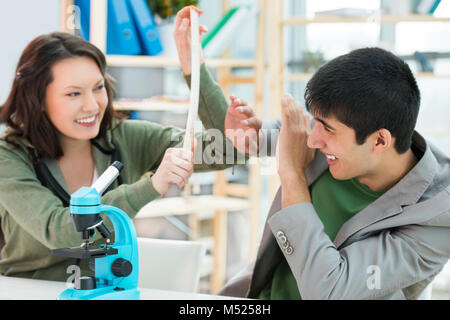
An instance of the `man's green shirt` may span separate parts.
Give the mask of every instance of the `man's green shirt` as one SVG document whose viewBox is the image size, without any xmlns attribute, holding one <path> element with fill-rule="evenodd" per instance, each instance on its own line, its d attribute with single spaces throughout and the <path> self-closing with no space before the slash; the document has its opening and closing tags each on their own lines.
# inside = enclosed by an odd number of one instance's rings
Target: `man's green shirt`
<svg viewBox="0 0 450 320">
<path fill-rule="evenodd" d="M 373 191 L 365 185 L 360 183 L 356 178 L 348 180 L 335 180 L 328 169 L 310 187 L 312 203 L 316 211 L 324 226 L 324 232 L 328 235 L 331 240 L 334 240 L 339 230 L 344 223 L 366 207 L 382 195 L 386 191 Z M 289 266 L 285 258 L 283 258 L 276 270 L 273 277 L 259 295 L 259 299 L 269 299 L 273 300 L 282 299 L 301 299 L 297 283 Z"/>
</svg>

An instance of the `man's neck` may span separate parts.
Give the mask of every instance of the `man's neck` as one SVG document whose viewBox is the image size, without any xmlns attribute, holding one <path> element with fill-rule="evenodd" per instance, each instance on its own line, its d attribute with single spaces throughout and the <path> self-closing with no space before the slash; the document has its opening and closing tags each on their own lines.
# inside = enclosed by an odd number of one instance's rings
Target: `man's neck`
<svg viewBox="0 0 450 320">
<path fill-rule="evenodd" d="M 376 191 L 388 190 L 398 182 L 417 164 L 418 160 L 410 148 L 406 153 L 400 155 L 394 151 L 391 155 L 386 156 L 380 163 L 376 170 L 369 175 L 362 177 L 358 177 L 358 181 L 368 186 L 371 190 Z"/>
</svg>

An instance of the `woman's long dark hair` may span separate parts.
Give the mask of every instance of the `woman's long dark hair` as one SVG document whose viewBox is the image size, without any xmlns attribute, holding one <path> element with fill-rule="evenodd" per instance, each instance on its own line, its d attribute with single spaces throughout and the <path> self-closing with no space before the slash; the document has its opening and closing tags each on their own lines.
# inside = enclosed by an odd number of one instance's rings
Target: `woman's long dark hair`
<svg viewBox="0 0 450 320">
<path fill-rule="evenodd" d="M 112 79 L 106 72 L 106 60 L 104 54 L 95 46 L 79 37 L 66 33 L 57 32 L 49 34 L 41 35 L 30 42 L 23 52 L 20 58 L 11 90 L 7 99 L 1 110 L 2 121 L 9 127 L 5 138 L 9 143 L 17 144 L 13 141 L 19 138 L 25 138 L 32 144 L 40 158 L 45 157 L 56 160 L 64 155 L 58 137 L 58 131 L 49 118 L 46 112 L 46 89 L 53 80 L 52 67 L 55 63 L 65 59 L 80 57 L 88 57 L 94 60 L 101 72 L 105 80 L 105 87 L 108 98 L 108 102 L 98 136 L 102 137 L 111 128 L 114 112 L 112 104 L 114 92 Z"/>
</svg>

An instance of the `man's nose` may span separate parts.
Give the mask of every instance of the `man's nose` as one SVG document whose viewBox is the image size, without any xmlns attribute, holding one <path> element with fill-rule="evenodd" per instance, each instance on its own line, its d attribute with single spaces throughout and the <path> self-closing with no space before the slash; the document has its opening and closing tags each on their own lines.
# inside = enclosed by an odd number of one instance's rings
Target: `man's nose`
<svg viewBox="0 0 450 320">
<path fill-rule="evenodd" d="M 320 136 L 319 130 L 315 124 L 308 138 L 307 143 L 308 147 L 314 149 L 319 149 L 323 148 L 325 144 L 323 139 Z"/>
</svg>

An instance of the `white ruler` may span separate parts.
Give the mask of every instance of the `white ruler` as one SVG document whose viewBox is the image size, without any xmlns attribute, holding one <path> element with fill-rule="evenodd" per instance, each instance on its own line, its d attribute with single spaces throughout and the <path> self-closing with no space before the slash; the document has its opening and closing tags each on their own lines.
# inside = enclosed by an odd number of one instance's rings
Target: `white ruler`
<svg viewBox="0 0 450 320">
<path fill-rule="evenodd" d="M 185 136 L 183 146 L 184 153 L 192 151 L 195 137 L 195 123 L 198 113 L 200 77 L 200 52 L 199 29 L 199 18 L 198 13 L 194 10 L 190 8 L 191 34 L 191 79 L 190 102 L 190 106 L 187 120 Z"/>
</svg>

